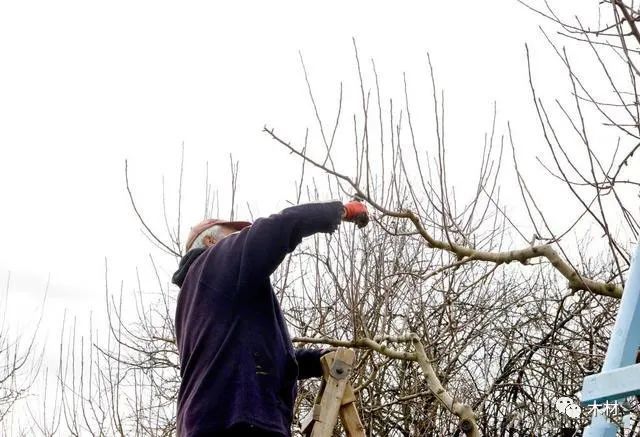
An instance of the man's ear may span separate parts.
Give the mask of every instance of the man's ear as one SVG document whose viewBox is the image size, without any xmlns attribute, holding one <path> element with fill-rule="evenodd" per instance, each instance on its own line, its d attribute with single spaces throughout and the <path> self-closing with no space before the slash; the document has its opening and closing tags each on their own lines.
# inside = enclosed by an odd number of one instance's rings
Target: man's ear
<svg viewBox="0 0 640 437">
<path fill-rule="evenodd" d="M 206 248 L 208 248 L 214 245 L 216 242 L 214 238 L 208 235 L 207 235 L 203 237 L 203 242 Z"/>
</svg>

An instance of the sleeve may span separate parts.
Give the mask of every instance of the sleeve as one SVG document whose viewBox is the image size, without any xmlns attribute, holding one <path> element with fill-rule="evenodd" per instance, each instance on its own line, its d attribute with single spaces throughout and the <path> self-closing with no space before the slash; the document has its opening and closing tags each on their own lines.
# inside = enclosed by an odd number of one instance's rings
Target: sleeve
<svg viewBox="0 0 640 437">
<path fill-rule="evenodd" d="M 292 252 L 301 242 L 303 238 L 319 232 L 328 233 L 334 232 L 340 224 L 344 207 L 340 201 L 335 202 L 313 203 L 295 206 L 286 209 L 281 212 L 265 218 L 258 219 L 250 226 L 244 245 L 241 266 L 241 275 L 245 281 L 261 281 L 267 279 L 277 268 L 287 254 Z"/>
<path fill-rule="evenodd" d="M 320 358 L 330 350 L 324 349 L 311 349 L 297 348 L 295 351 L 295 357 L 298 364 L 298 380 L 299 380 L 322 376 L 322 368 Z"/>
</svg>

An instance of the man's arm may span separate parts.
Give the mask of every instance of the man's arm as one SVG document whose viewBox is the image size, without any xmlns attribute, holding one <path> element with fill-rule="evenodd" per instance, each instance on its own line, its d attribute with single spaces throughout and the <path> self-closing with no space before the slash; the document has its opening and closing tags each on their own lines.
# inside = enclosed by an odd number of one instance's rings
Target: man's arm
<svg viewBox="0 0 640 437">
<path fill-rule="evenodd" d="M 334 232 L 340 223 L 345 212 L 345 208 L 341 202 L 313 203 L 289 207 L 281 212 L 265 218 L 257 219 L 248 230 L 248 234 L 244 244 L 240 270 L 241 276 L 243 280 L 260 281 L 266 279 L 274 272 L 287 254 L 291 252 L 299 245 L 303 238 L 319 232 L 330 233 Z"/>
<path fill-rule="evenodd" d="M 321 377 L 323 373 L 320 359 L 324 354 L 328 353 L 331 349 L 309 349 L 299 348 L 295 350 L 295 355 L 298 366 L 298 380 L 300 380 L 315 377 Z"/>
</svg>

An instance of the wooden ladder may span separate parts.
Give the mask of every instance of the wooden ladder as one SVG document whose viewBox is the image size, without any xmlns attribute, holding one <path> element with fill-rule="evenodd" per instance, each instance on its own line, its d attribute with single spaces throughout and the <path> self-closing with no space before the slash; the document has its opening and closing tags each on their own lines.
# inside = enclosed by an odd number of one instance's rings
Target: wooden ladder
<svg viewBox="0 0 640 437">
<path fill-rule="evenodd" d="M 312 410 L 302 421 L 302 433 L 307 437 L 331 437 L 339 416 L 348 437 L 365 437 L 365 432 L 355 404 L 356 398 L 352 387 L 349 381 L 355 358 L 354 350 L 340 347 L 335 351 L 324 355 L 321 359 L 323 374 L 323 381 Z"/>
</svg>

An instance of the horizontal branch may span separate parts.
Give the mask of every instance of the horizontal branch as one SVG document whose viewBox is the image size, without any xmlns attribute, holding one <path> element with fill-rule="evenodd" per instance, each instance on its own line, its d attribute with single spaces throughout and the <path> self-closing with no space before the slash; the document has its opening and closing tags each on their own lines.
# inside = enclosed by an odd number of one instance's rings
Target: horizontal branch
<svg viewBox="0 0 640 437">
<path fill-rule="evenodd" d="M 363 338 L 350 341 L 339 340 L 327 337 L 318 338 L 304 337 L 296 337 L 291 340 L 294 342 L 310 344 L 325 344 L 337 347 L 344 347 L 366 349 L 371 349 L 391 358 L 412 361 L 417 361 L 417 357 L 415 353 L 400 351 L 391 348 L 378 342 L 368 338 Z M 399 340 L 402 341 L 409 341 L 407 340 Z"/>
<path fill-rule="evenodd" d="M 559 255 L 550 245 L 531 246 L 524 249 L 500 252 L 492 252 L 482 251 L 453 243 L 437 240 L 430 236 L 424 228 L 416 214 L 411 211 L 405 211 L 395 216 L 409 219 L 414 225 L 420 234 L 427 242 L 430 247 L 455 253 L 459 258 L 470 257 L 476 260 L 490 262 L 497 264 L 506 264 L 516 261 L 526 265 L 529 260 L 541 257 L 546 258 L 556 270 L 569 281 L 568 287 L 573 290 L 584 290 L 601 295 L 621 299 L 623 289 L 615 284 L 596 281 L 583 277 L 563 259 Z"/>
</svg>

